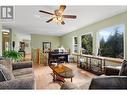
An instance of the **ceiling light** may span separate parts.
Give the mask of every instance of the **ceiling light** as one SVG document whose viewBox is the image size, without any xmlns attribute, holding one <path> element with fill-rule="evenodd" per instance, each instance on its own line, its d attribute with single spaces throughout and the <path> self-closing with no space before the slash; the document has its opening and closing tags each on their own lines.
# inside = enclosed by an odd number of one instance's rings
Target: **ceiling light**
<svg viewBox="0 0 127 95">
<path fill-rule="evenodd" d="M 3 32 L 4 35 L 8 35 L 10 33 L 7 32 Z"/>
</svg>

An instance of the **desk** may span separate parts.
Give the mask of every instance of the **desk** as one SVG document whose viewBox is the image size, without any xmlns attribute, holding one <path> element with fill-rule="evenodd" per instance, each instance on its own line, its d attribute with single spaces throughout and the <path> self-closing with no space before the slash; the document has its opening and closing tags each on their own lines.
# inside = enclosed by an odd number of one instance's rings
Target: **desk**
<svg viewBox="0 0 127 95">
<path fill-rule="evenodd" d="M 57 63 L 61 63 L 61 60 L 63 63 L 63 61 L 68 63 L 68 55 L 70 54 L 66 53 L 61 53 L 49 52 L 48 63 L 56 62 Z"/>
</svg>

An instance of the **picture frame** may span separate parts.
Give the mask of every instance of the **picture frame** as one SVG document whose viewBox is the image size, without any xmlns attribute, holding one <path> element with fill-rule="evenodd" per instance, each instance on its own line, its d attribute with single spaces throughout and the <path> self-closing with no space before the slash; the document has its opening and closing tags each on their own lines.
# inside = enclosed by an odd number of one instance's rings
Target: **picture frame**
<svg viewBox="0 0 127 95">
<path fill-rule="evenodd" d="M 47 52 L 46 53 L 51 51 L 51 42 L 42 42 L 43 48 L 43 52 Z"/>
</svg>

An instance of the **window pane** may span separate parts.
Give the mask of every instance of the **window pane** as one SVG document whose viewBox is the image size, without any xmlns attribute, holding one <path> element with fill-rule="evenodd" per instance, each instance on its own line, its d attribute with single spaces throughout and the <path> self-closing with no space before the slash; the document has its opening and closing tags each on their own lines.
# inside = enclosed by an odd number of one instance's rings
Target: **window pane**
<svg viewBox="0 0 127 95">
<path fill-rule="evenodd" d="M 82 54 L 92 54 L 92 50 L 93 46 L 92 47 L 93 39 L 91 34 L 86 34 L 88 35 L 83 35 L 81 36 L 81 40 L 82 46 L 81 44 L 82 50 Z"/>
<path fill-rule="evenodd" d="M 124 29 L 124 25 L 120 25 L 118 26 L 107 28 L 99 32 L 100 40 L 100 50 L 99 48 L 100 55 L 108 57 L 119 58 L 123 58 L 123 54 L 124 54 L 123 52 L 124 48 L 123 43 L 124 45 L 123 37 Z"/>
<path fill-rule="evenodd" d="M 74 43 L 77 44 L 78 42 L 77 41 L 77 37 L 74 37 Z"/>
</svg>

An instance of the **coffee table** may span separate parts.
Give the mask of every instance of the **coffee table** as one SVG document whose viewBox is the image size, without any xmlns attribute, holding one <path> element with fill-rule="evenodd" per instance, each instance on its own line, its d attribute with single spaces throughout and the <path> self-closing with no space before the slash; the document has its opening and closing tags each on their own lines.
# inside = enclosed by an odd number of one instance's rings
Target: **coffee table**
<svg viewBox="0 0 127 95">
<path fill-rule="evenodd" d="M 58 78 L 56 77 L 67 78 L 71 78 L 71 83 L 72 81 L 72 79 L 74 76 L 72 69 L 64 65 L 60 64 L 61 65 L 54 66 L 50 66 L 53 71 L 53 80 L 56 80 Z"/>
</svg>

